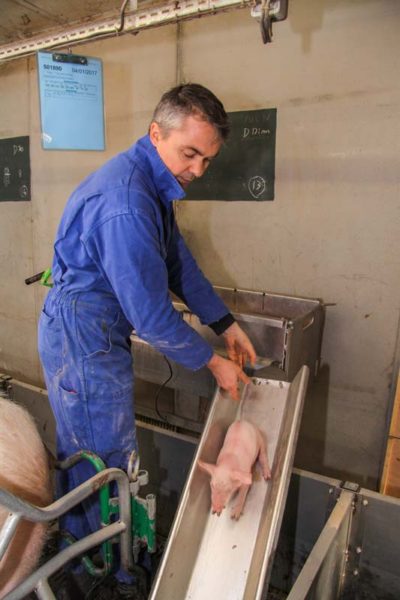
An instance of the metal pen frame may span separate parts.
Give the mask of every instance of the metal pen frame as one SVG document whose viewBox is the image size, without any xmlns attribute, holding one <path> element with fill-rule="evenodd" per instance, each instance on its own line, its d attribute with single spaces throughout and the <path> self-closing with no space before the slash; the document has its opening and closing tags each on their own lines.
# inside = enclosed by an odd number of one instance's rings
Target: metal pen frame
<svg viewBox="0 0 400 600">
<path fill-rule="evenodd" d="M 0 489 L 0 504 L 11 511 L 0 532 L 0 560 L 4 555 L 20 520 L 24 519 L 36 523 L 46 523 L 58 518 L 72 508 L 94 493 L 98 492 L 101 487 L 113 481 L 117 483 L 120 519 L 68 547 L 52 558 L 33 573 L 12 591 L 5 596 L 3 600 L 21 600 L 34 590 L 40 600 L 56 600 L 48 582 L 48 578 L 69 561 L 90 549 L 117 535 L 120 536 L 121 565 L 124 569 L 130 570 L 133 566 L 131 514 L 129 484 L 128 477 L 121 469 L 109 468 L 97 474 L 61 498 L 46 507 L 40 508 L 22 500 L 10 493 Z"/>
</svg>

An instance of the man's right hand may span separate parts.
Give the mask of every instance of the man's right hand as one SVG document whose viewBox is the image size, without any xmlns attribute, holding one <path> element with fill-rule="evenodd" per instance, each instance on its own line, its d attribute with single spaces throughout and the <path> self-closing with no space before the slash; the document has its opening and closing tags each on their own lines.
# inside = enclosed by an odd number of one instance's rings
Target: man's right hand
<svg viewBox="0 0 400 600">
<path fill-rule="evenodd" d="M 238 385 L 240 381 L 246 384 L 251 383 L 250 379 L 237 364 L 214 353 L 207 366 L 209 368 L 216 380 L 218 385 L 223 389 L 229 392 L 231 396 L 234 400 L 239 401 Z"/>
</svg>

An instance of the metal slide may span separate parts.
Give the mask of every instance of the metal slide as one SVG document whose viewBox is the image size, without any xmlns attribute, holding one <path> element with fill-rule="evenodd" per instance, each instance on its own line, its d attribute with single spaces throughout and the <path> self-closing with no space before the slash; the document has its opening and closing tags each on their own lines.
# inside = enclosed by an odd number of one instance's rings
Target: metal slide
<svg viewBox="0 0 400 600">
<path fill-rule="evenodd" d="M 183 600 L 207 600 L 211 598 L 223 598 L 227 600 L 257 600 L 264 597 L 267 589 L 284 510 L 308 378 L 309 370 L 305 365 L 298 373 L 292 383 L 256 378 L 242 390 L 240 406 L 222 392 L 217 390 L 185 487 L 159 570 L 150 595 L 150 600 L 178 599 Z M 253 484 L 247 497 L 244 513 L 238 521 L 231 520 L 228 506 L 219 517 L 211 514 L 209 477 L 197 467 L 197 459 L 215 463 L 229 425 L 238 417 L 251 421 L 261 429 L 267 441 L 269 461 L 272 468 L 272 480 L 265 482 L 257 465 L 253 475 Z"/>
</svg>

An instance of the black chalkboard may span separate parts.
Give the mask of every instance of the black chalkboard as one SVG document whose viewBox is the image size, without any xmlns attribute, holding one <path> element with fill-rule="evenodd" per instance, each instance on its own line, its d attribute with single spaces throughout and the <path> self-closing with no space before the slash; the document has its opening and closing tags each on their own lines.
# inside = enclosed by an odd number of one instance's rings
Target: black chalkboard
<svg viewBox="0 0 400 600">
<path fill-rule="evenodd" d="M 227 201 L 242 200 L 264 201 L 274 199 L 275 162 L 276 118 L 276 109 L 263 109 L 250 111 L 241 111 L 229 113 L 231 125 L 231 133 L 228 140 L 221 149 L 220 153 L 212 162 L 203 177 L 192 183 L 187 190 L 187 198 L 191 200 L 223 200 Z"/>
<path fill-rule="evenodd" d="M 27 201 L 31 200 L 30 163 L 29 140 L 29 136 L 0 139 L 0 201 Z"/>
</svg>

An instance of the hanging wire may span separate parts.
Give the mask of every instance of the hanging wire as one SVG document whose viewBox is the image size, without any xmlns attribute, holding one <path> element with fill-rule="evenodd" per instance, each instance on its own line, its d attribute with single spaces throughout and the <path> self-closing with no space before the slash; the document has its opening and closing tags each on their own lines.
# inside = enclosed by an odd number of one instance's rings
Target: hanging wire
<svg viewBox="0 0 400 600">
<path fill-rule="evenodd" d="M 128 0 L 124 0 L 121 6 L 120 11 L 120 20 L 119 24 L 115 29 L 117 34 L 123 32 L 125 20 L 125 11 Z"/>
<path fill-rule="evenodd" d="M 167 378 L 161 385 L 158 389 L 155 396 L 155 410 L 159 418 L 166 423 L 169 424 L 169 423 L 168 419 L 161 414 L 159 408 L 158 404 L 160 395 L 163 390 L 173 377 L 173 372 L 172 367 L 169 361 L 165 355 L 163 355 L 163 357 L 167 364 L 169 369 L 169 375 Z"/>
</svg>

